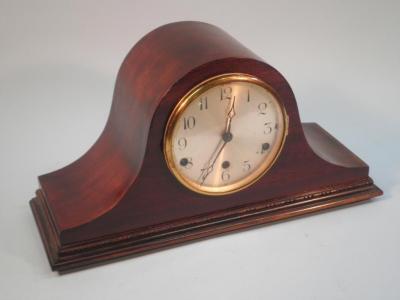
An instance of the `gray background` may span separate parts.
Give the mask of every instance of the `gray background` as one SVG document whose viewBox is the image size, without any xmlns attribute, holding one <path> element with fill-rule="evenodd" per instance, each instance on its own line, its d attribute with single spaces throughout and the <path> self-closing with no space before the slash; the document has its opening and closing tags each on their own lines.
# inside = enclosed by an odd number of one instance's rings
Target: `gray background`
<svg viewBox="0 0 400 300">
<path fill-rule="evenodd" d="M 400 169 L 399 81 L 400 77 L 400 6 L 399 1 L 123 1 L 2 1 L 0 5 L 0 281 L 0 299 L 159 299 L 400 299 Z M 62 167 L 78 158 L 93 144 L 103 129 L 110 107 L 115 77 L 125 55 L 138 39 L 157 26 L 177 20 L 200 20 L 220 26 L 283 73 L 295 92 L 303 121 L 315 121 L 319 123 L 369 164 L 372 176 L 386 195 L 372 202 L 211 239 L 62 276 L 50 270 L 28 203 L 38 185 L 36 176 Z"/>
</svg>

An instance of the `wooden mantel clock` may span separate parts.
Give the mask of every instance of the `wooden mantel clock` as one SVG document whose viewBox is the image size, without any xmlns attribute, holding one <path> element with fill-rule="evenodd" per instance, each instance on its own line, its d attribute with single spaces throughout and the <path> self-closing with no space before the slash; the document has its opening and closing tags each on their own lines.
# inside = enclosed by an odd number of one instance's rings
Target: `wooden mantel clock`
<svg viewBox="0 0 400 300">
<path fill-rule="evenodd" d="M 301 123 L 294 95 L 288 83 L 280 73 L 218 27 L 198 22 L 179 22 L 163 26 L 149 33 L 136 44 L 126 57 L 118 73 L 110 116 L 101 136 L 90 150 L 79 159 L 65 168 L 39 177 L 40 188 L 30 203 L 53 270 L 63 271 L 202 238 L 372 198 L 382 194 L 368 175 L 368 166 L 316 123 Z"/>
</svg>

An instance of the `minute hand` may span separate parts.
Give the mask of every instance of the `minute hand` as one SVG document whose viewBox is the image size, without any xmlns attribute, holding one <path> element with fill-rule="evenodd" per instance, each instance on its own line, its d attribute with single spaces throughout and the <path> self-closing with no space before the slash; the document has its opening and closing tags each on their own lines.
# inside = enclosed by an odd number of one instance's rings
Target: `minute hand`
<svg viewBox="0 0 400 300">
<path fill-rule="evenodd" d="M 201 185 L 203 184 L 207 177 L 213 170 L 215 163 L 218 158 L 220 154 L 224 148 L 227 142 L 221 140 L 218 145 L 216 149 L 213 153 L 211 157 L 208 161 L 204 168 L 202 170 L 199 180 L 201 180 Z"/>
<path fill-rule="evenodd" d="M 231 104 L 228 112 L 226 118 L 226 123 L 224 132 L 222 135 L 222 139 L 217 146 L 217 147 L 212 154 L 210 159 L 207 162 L 202 170 L 202 172 L 199 178 L 200 181 L 201 179 L 201 185 L 203 184 L 207 177 L 213 170 L 216 161 L 224 148 L 226 144 L 232 140 L 232 135 L 230 131 L 231 129 L 231 122 L 232 118 L 236 115 L 235 108 L 235 102 L 236 100 L 235 95 Z"/>
</svg>

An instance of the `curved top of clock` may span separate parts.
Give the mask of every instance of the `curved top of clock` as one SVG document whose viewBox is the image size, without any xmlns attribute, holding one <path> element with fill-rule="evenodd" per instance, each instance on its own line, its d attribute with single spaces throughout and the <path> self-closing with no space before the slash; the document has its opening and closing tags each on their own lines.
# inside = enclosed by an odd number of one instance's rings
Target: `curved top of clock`
<svg viewBox="0 0 400 300">
<path fill-rule="evenodd" d="M 110 115 L 105 129 L 92 148 L 79 159 L 68 166 L 55 172 L 43 175 L 39 179 L 47 200 L 52 209 L 57 228 L 61 231 L 82 225 L 102 215 L 119 203 L 139 174 L 142 165 L 148 159 L 148 164 L 161 163 L 163 168 L 162 173 L 167 170 L 165 163 L 158 160 L 162 155 L 162 151 L 159 147 L 168 117 L 177 101 L 195 85 L 215 75 L 238 72 L 253 75 L 270 86 L 274 91 L 284 107 L 290 119 L 290 128 L 303 135 L 294 96 L 287 82 L 281 74 L 221 29 L 205 23 L 195 22 L 178 22 L 159 27 L 142 38 L 127 55 L 120 68 L 116 82 Z M 52 201 L 57 198 L 63 201 Z"/>
</svg>

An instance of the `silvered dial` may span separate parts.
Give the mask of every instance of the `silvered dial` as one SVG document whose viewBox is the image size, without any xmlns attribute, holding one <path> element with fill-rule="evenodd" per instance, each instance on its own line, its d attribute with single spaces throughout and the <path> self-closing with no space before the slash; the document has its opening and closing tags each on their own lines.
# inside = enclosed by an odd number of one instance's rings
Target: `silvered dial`
<svg viewBox="0 0 400 300">
<path fill-rule="evenodd" d="M 169 120 L 166 131 L 164 149 L 168 166 L 179 181 L 189 188 L 199 193 L 212 194 L 224 194 L 234 192 L 250 185 L 268 170 L 275 160 L 282 146 L 287 125 L 283 110 L 277 99 L 265 84 L 253 77 L 240 74 L 227 74 L 209 80 L 199 85 L 190 92 L 178 103 Z"/>
</svg>

